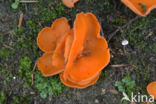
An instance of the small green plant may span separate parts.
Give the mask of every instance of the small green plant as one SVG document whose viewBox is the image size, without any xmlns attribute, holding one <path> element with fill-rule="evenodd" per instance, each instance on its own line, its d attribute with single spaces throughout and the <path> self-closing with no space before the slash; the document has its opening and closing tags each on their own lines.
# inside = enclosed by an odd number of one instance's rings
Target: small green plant
<svg viewBox="0 0 156 104">
<path fill-rule="evenodd" d="M 14 4 L 13 2 L 11 6 L 13 9 L 17 9 L 20 2 L 20 0 L 15 0 Z"/>
<path fill-rule="evenodd" d="M 56 95 L 60 95 L 62 93 L 64 86 L 60 81 L 59 78 L 55 77 L 51 78 L 52 77 L 45 77 L 47 78 L 43 77 L 42 76 L 39 72 L 35 74 L 35 85 L 37 89 L 38 89 L 40 93 L 40 97 L 43 98 L 52 97 L 50 96 Z"/>
<path fill-rule="evenodd" d="M 0 104 L 3 104 L 5 100 L 5 96 L 6 96 L 4 92 L 0 92 Z"/>
<path fill-rule="evenodd" d="M 142 7 L 144 14 L 146 11 L 146 5 L 141 3 L 138 4 Z"/>
<path fill-rule="evenodd" d="M 115 84 L 116 88 L 117 87 L 120 92 L 124 92 L 129 95 L 132 93 L 130 92 L 133 92 L 135 90 L 136 86 L 135 81 L 131 79 L 129 75 L 125 76 L 121 81 L 116 81 Z"/>
<path fill-rule="evenodd" d="M 110 4 L 109 0 L 104 2 L 104 6 L 109 6 Z"/>
<path fill-rule="evenodd" d="M 13 99 L 13 103 L 15 104 L 19 104 L 20 102 L 19 103 L 19 98 L 15 96 L 11 99 Z"/>
</svg>

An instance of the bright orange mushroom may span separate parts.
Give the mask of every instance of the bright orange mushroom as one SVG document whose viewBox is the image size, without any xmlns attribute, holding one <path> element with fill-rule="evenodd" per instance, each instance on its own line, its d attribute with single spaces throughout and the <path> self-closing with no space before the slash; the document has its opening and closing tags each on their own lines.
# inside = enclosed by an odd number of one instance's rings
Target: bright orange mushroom
<svg viewBox="0 0 156 104">
<path fill-rule="evenodd" d="M 62 0 L 63 3 L 69 8 L 73 8 L 74 7 L 74 3 L 78 2 L 80 0 Z"/>
<path fill-rule="evenodd" d="M 69 54 L 70 54 L 68 58 L 68 62 L 65 69 L 63 73 L 63 80 L 68 81 L 75 83 L 79 83 L 88 82 L 93 79 L 94 75 L 95 76 L 109 63 L 110 59 L 110 55 L 106 40 L 102 37 L 100 35 L 100 26 L 98 22 L 98 21 L 94 15 L 90 13 L 84 14 L 85 13 L 81 13 L 79 14 L 78 14 L 74 23 L 74 30 L 73 28 L 74 34 L 74 39 L 71 50 Z"/>
<path fill-rule="evenodd" d="M 85 88 L 96 83 L 100 75 L 103 68 L 109 63 L 110 59 L 110 55 L 108 47 L 107 42 L 104 38 L 100 36 L 100 26 L 98 21 L 95 16 L 91 13 L 79 13 L 76 17 L 74 24 L 74 28 L 71 30 L 67 20 L 66 18 L 61 18 L 57 20 L 53 23 L 51 28 L 47 27 L 41 30 L 41 31 L 38 35 L 37 40 L 37 44 L 38 44 L 40 49 L 46 53 L 41 57 L 40 57 L 37 64 L 40 71 L 42 72 L 43 76 L 51 76 L 61 72 L 60 76 L 61 82 L 70 87 L 83 88 Z"/>
<path fill-rule="evenodd" d="M 62 18 L 55 20 L 51 28 L 47 27 L 42 29 L 40 33 L 38 35 L 37 39 L 37 43 L 41 50 L 45 52 L 46 52 L 43 56 L 38 59 L 38 63 L 37 64 L 40 71 L 42 72 L 43 76 L 49 76 L 57 74 L 63 71 L 63 69 L 65 65 L 64 51 L 64 46 L 66 38 L 69 35 L 67 34 L 70 30 L 70 27 L 66 18 Z"/>
<path fill-rule="evenodd" d="M 156 0 L 121 0 L 125 5 L 129 7 L 132 11 L 141 16 L 145 16 L 150 13 L 151 10 L 155 8 L 156 8 Z"/>
<path fill-rule="evenodd" d="M 150 82 L 152 83 L 148 84 L 147 88 L 147 92 L 151 95 L 155 97 L 153 98 L 156 99 L 156 81 L 154 82 Z"/>
</svg>

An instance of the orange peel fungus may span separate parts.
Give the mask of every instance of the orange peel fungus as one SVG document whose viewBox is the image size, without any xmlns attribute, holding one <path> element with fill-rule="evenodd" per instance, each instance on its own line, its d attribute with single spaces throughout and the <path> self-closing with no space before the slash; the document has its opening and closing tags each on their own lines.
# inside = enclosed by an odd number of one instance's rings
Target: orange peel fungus
<svg viewBox="0 0 156 104">
<path fill-rule="evenodd" d="M 151 11 L 152 10 L 155 8 L 156 8 L 156 0 L 121 0 L 125 5 L 129 7 L 132 11 L 141 16 L 145 16 L 149 14 Z"/>
<path fill-rule="evenodd" d="M 106 39 L 104 37 L 100 36 L 100 25 L 96 17 L 91 13 L 79 13 L 76 17 L 74 24 L 73 29 L 70 29 L 70 27 L 66 18 L 62 18 L 55 20 L 51 27 L 47 27 L 42 29 L 37 38 L 37 43 L 40 49 L 44 52 L 43 56 L 40 57 L 38 61 L 38 68 L 41 72 L 43 76 L 51 76 L 60 73 L 60 78 L 63 84 L 70 87 L 81 88 L 85 88 L 96 83 L 99 78 L 100 75 L 103 68 L 107 66 L 110 60 L 110 53 Z"/>
<path fill-rule="evenodd" d="M 155 97 L 153 98 L 156 99 L 156 81 L 153 81 L 155 82 L 150 82 L 152 83 L 148 84 L 147 88 L 147 92 L 151 95 Z"/>
<path fill-rule="evenodd" d="M 73 8 L 75 3 L 79 1 L 80 0 L 62 0 L 62 1 L 64 4 L 65 5 L 69 8 Z"/>
</svg>

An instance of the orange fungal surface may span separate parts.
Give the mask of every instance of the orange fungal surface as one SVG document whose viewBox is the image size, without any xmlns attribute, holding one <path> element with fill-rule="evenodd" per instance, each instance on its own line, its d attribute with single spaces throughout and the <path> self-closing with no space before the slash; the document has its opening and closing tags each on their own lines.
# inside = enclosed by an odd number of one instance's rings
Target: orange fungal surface
<svg viewBox="0 0 156 104">
<path fill-rule="evenodd" d="M 152 82 L 147 86 L 147 91 L 150 95 L 154 96 L 154 99 L 156 99 L 156 81 Z"/>
<path fill-rule="evenodd" d="M 62 0 L 63 3 L 69 8 L 73 8 L 74 7 L 74 3 L 78 2 L 80 0 Z"/>
<path fill-rule="evenodd" d="M 121 0 L 125 5 L 129 7 L 132 11 L 141 16 L 145 16 L 150 13 L 151 10 L 155 8 L 156 8 L 156 0 Z"/>
</svg>

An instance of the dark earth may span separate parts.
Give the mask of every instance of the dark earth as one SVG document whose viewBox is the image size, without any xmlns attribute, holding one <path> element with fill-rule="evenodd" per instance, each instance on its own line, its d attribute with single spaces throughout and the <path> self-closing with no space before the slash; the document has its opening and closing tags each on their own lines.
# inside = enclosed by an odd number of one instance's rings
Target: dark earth
<svg viewBox="0 0 156 104">
<path fill-rule="evenodd" d="M 39 2 L 33 3 L 20 3 L 17 9 L 13 9 L 11 6 L 14 0 L 0 0 L 0 104 L 130 104 L 132 103 L 127 101 L 121 102 L 122 96 L 123 98 L 122 92 L 126 92 L 130 97 L 130 93 L 133 92 L 136 94 L 140 93 L 145 95 L 149 95 L 146 90 L 146 86 L 151 82 L 156 80 L 156 10 L 153 10 L 148 16 L 144 17 L 139 17 L 123 4 L 118 0 L 81 0 L 76 4 L 74 8 L 70 9 L 64 6 L 61 0 L 39 0 Z M 104 68 L 102 73 L 97 83 L 87 88 L 83 89 L 70 88 L 62 84 L 57 75 L 50 77 L 46 78 L 42 76 L 35 65 L 36 61 L 43 53 L 38 47 L 36 43 L 36 38 L 39 32 L 43 27 L 50 26 L 52 22 L 56 19 L 60 17 L 66 17 L 69 19 L 69 23 L 73 24 L 76 14 L 81 12 L 91 12 L 95 14 L 98 19 L 100 23 L 102 28 L 100 33 L 108 40 L 109 47 L 111 51 L 111 60 L 108 66 Z M 17 27 L 19 19 L 21 12 L 24 16 L 21 28 Z M 127 46 L 123 46 L 121 42 L 126 39 L 130 42 Z M 111 39 L 110 37 L 113 32 L 116 32 Z M 136 104 L 147 104 L 142 102 Z M 33 72 L 33 66 L 36 70 Z M 32 73 L 34 77 L 32 79 Z M 128 22 L 132 20 L 132 22 Z"/>
</svg>

